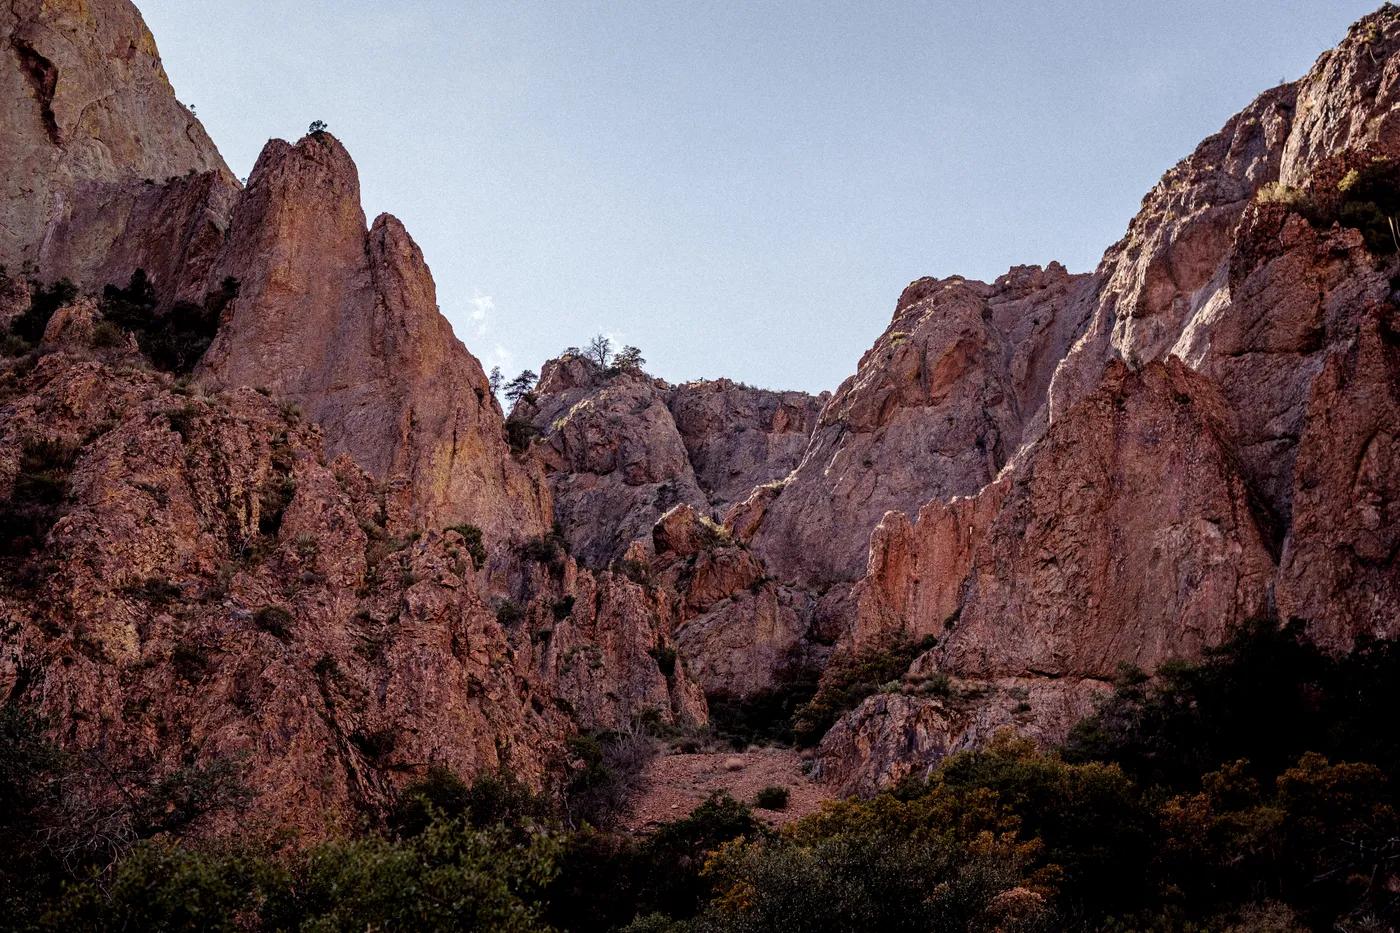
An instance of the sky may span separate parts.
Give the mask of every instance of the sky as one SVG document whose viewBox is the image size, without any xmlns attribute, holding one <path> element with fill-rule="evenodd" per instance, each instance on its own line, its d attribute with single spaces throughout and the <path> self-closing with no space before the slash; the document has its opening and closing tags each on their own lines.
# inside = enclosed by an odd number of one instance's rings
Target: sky
<svg viewBox="0 0 1400 933">
<path fill-rule="evenodd" d="M 323 120 L 357 160 L 367 216 L 389 211 L 403 220 L 433 268 L 441 309 L 482 364 L 516 374 L 600 333 L 640 348 L 652 373 L 673 382 L 724 376 L 771 389 L 834 390 L 886 327 L 903 286 L 924 275 L 991 279 L 1014 265 L 1060 261 L 1076 272 L 1092 270 L 1162 174 L 1263 90 L 1301 75 L 1379 0 L 1180 0 L 1176 2 L 957 2 L 734 0 L 516 0 L 135 0 L 153 32 L 179 99 L 193 105 L 236 176 L 246 177 L 268 138 L 298 139 L 313 120 Z"/>
</svg>

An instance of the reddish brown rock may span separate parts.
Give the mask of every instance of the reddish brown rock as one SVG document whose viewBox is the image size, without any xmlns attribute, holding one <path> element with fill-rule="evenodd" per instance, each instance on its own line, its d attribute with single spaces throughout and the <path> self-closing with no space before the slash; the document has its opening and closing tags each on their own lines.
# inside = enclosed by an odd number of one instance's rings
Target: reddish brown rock
<svg viewBox="0 0 1400 933">
<path fill-rule="evenodd" d="M 1106 683 L 1086 680 L 1002 679 L 987 682 L 954 680 L 948 684 L 946 697 L 923 695 L 918 675 L 895 691 L 875 695 L 833 727 L 818 747 L 814 775 L 837 795 L 871 795 L 907 777 L 926 779 L 943 759 L 952 754 L 985 746 L 1000 730 L 1010 729 L 1019 735 L 1033 739 L 1045 751 L 1062 741 L 1074 724 L 1095 711 L 1097 701 L 1111 688 Z"/>
<path fill-rule="evenodd" d="M 490 548 L 540 534 L 549 525 L 549 493 L 538 473 L 513 459 L 506 443 L 503 418 L 478 361 L 458 341 L 437 308 L 434 283 L 420 251 L 397 220 L 384 214 L 366 231 L 355 166 L 339 142 L 323 132 L 292 146 L 278 140 L 267 144 L 235 212 L 228 242 L 210 278 L 211 285 L 228 275 L 238 278 L 243 288 L 201 367 L 201 382 L 215 387 L 256 386 L 297 403 L 323 430 L 331 454 L 348 453 L 378 478 L 405 477 L 414 518 L 430 527 L 470 521 L 485 530 Z"/>
<path fill-rule="evenodd" d="M 1233 626 L 1265 610 L 1274 563 L 1251 509 L 1248 493 L 1231 460 L 1228 413 L 1210 382 L 1175 361 L 1133 373 L 1120 364 L 1111 365 L 1102 387 L 1055 424 L 1012 477 L 1001 508 L 976 547 L 958 614 L 938 649 L 941 666 L 965 676 L 1070 676 L 1109 679 L 1124 662 L 1150 670 L 1171 657 L 1197 657 L 1203 647 L 1221 642 Z M 948 565 L 957 566 L 962 545 L 954 534 L 940 538 L 954 547 Z"/>
<path fill-rule="evenodd" d="M 1348 651 L 1359 636 L 1400 637 L 1400 456 L 1400 338 L 1395 334 L 1393 313 L 1387 322 L 1373 316 L 1362 325 L 1356 342 L 1333 353 L 1313 385 L 1295 468 L 1292 530 L 1284 551 L 1277 589 L 1278 612 L 1283 619 L 1298 618 L 1307 622 L 1310 635 L 1329 648 Z"/>
<path fill-rule="evenodd" d="M 785 478 L 801 462 L 823 406 L 830 399 L 830 392 L 815 396 L 799 392 L 778 392 L 756 389 L 723 379 L 685 383 L 672 389 L 667 400 L 699 484 L 717 514 L 748 497 L 755 487 Z"/>
<path fill-rule="evenodd" d="M 555 515 L 579 560 L 589 567 L 604 567 L 623 556 L 635 541 L 650 546 L 653 526 L 663 513 L 682 503 L 708 515 L 708 500 L 698 485 L 684 444 L 666 402 L 667 384 L 638 372 L 609 373 L 581 356 L 567 356 L 545 364 L 533 403 L 526 401 L 511 417 L 529 421 L 543 436 L 534 453 L 544 464 L 554 499 Z"/>
<path fill-rule="evenodd" d="M 510 642 L 479 594 L 480 587 L 455 533 L 397 540 L 372 518 L 387 512 L 386 494 L 344 460 L 328 468 L 316 428 L 279 411 L 276 403 L 246 389 L 206 396 L 173 394 L 168 377 L 75 361 L 60 352 L 43 358 L 3 420 L 7 451 L 44 442 L 80 445 L 71 478 L 71 504 L 52 530 L 42 553 L 6 559 L 0 691 L 51 716 L 64 746 L 82 750 L 139 785 L 182 767 L 237 762 L 254 797 L 239 826 L 294 826 L 313 836 L 383 809 L 399 784 L 437 761 L 464 774 L 507 766 L 534 784 L 544 783 L 572 723 L 556 706 L 549 684 L 531 684 L 515 673 Z"/>
<path fill-rule="evenodd" d="M 1283 151 L 1281 179 L 1286 185 L 1301 186 L 1321 160 L 1346 149 L 1370 148 L 1388 157 L 1400 157 L 1400 71 L 1396 66 L 1396 53 L 1400 48 L 1400 13 L 1390 5 L 1354 23 L 1338 47 L 1323 54 L 1299 84 L 1294 128 Z"/>
<path fill-rule="evenodd" d="M 767 492 L 763 518 L 753 537 L 754 549 L 771 573 L 782 580 L 809 586 L 853 583 L 864 572 L 869 533 L 892 508 L 912 514 L 933 498 L 972 494 L 992 479 L 1019 447 L 1023 429 L 1034 416 L 1048 384 L 1058 346 L 1072 338 L 1059 314 L 1083 280 L 1054 265 L 1047 269 L 1019 268 L 990 286 L 958 278 L 915 282 L 902 295 L 892 324 L 862 360 L 857 375 L 842 385 L 823 411 L 806 456 L 775 499 Z M 737 514 L 754 512 L 747 504 Z"/>
</svg>

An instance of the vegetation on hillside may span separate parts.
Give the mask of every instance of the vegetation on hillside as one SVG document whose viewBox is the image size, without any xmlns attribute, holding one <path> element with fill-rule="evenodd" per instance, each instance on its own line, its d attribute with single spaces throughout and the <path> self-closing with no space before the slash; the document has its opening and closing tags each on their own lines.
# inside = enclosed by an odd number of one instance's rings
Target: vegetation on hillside
<svg viewBox="0 0 1400 933">
<path fill-rule="evenodd" d="M 631 753 L 615 737 L 581 738 L 570 746 L 576 763 L 562 807 L 505 774 L 483 774 L 471 783 L 438 766 L 408 788 L 379 829 L 312 847 L 178 843 L 179 829 L 208 808 L 238 806 L 238 793 L 219 775 L 185 774 L 167 782 L 157 802 L 125 814 L 130 835 L 115 850 L 82 844 L 83 823 L 65 815 L 64 798 L 76 760 L 44 740 L 43 724 L 10 705 L 0 720 L 0 838 L 6 915 L 16 928 L 42 930 L 531 930 L 727 933 L 754 931 L 1081 931 L 1176 933 L 1376 933 L 1394 928 L 1400 904 L 1400 821 L 1395 780 L 1400 736 L 1387 719 L 1400 698 L 1400 643 L 1367 641 L 1348 657 L 1330 657 L 1307 643 L 1296 629 L 1255 622 L 1197 664 L 1171 664 L 1154 680 L 1128 670 L 1098 714 L 1080 725 L 1062 751 L 1044 754 L 1007 731 L 984 751 L 952 756 L 925 782 L 906 782 L 871 800 L 838 802 L 778 833 L 764 830 L 740 801 L 715 796 L 687 816 L 640 838 L 599 829 Z"/>
</svg>

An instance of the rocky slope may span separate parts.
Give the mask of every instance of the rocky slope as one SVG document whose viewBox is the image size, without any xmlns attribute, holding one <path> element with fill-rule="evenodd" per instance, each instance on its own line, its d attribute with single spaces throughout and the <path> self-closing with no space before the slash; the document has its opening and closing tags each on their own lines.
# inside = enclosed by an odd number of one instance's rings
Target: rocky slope
<svg viewBox="0 0 1400 933">
<path fill-rule="evenodd" d="M 665 721 L 704 721 L 704 699 L 681 671 L 662 674 L 654 651 L 665 639 L 642 588 L 620 577 L 580 577 L 570 568 L 556 586 L 570 610 L 540 599 L 528 611 L 551 618 L 553 634 L 504 618 L 461 533 L 419 529 L 406 482 L 378 483 L 345 455 L 329 463 L 319 430 L 287 406 L 247 388 L 204 394 L 177 387 L 169 376 L 144 370 L 130 345 L 94 352 L 76 314 L 60 311 L 49 325 L 48 354 L 7 382 L 0 464 L 6 551 L 0 569 L 0 696 L 32 705 L 57 725 L 62 743 L 103 766 L 84 790 L 98 807 L 117 806 L 117 797 L 232 767 L 249 794 L 236 815 L 250 826 L 294 827 L 311 836 L 385 810 L 398 786 L 437 763 L 467 776 L 504 767 L 533 784 L 553 787 L 562 767 L 562 741 L 578 728 L 624 728 L 649 709 Z M 209 814 L 200 828 L 214 831 L 236 816 L 233 811 Z"/>
<path fill-rule="evenodd" d="M 835 395 L 767 392 L 721 380 L 673 386 L 633 368 L 605 369 L 574 353 L 551 362 L 507 423 L 479 364 L 442 319 L 425 257 L 393 216 L 365 222 L 353 160 L 330 134 L 268 143 L 245 189 L 236 184 L 161 72 L 153 41 L 127 0 L 12 2 L 0 17 L 11 59 L 0 69 L 7 135 L 0 156 L 0 261 L 34 285 L 0 273 L 0 322 L 7 326 L 48 300 L 36 283 L 70 275 L 85 294 L 54 312 L 37 351 L 14 339 L 0 368 L 0 695 L 46 713 L 63 743 L 95 763 L 84 789 L 97 813 L 127 793 L 232 770 L 251 792 L 238 819 L 314 833 L 383 811 L 396 788 L 435 762 L 469 775 L 503 766 L 541 787 L 559 780 L 563 741 L 578 730 L 706 721 L 706 694 L 739 701 L 772 695 L 787 670 L 828 666 L 828 686 L 852 662 L 899 647 L 914 664 L 838 721 L 817 747 L 817 772 L 838 792 L 869 792 L 1010 726 L 1045 743 L 1059 742 L 1127 663 L 1150 671 L 1171 658 L 1196 656 L 1250 616 L 1300 619 L 1318 642 L 1341 651 L 1367 636 L 1400 634 L 1400 321 L 1400 246 L 1387 219 L 1400 215 L 1400 20 L 1392 6 L 1364 20 L 1300 82 L 1269 90 L 1165 176 L 1093 275 L 1019 266 L 994 282 L 920 279 L 902 293 L 889 326 Z M 149 367 L 132 335 L 113 330 L 95 296 L 141 267 L 151 275 L 161 313 L 239 281 L 191 387 Z M 230 826 L 234 813 L 213 808 L 197 818 L 204 831 Z"/>
</svg>

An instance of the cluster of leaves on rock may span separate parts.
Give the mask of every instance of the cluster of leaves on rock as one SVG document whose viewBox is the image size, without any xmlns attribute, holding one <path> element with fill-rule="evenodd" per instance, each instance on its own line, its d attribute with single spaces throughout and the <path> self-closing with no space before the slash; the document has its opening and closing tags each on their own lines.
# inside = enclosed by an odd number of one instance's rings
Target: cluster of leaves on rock
<svg viewBox="0 0 1400 933">
<path fill-rule="evenodd" d="M 1303 217 L 1317 229 L 1326 229 L 1335 224 L 1359 230 L 1365 238 L 1369 250 L 1376 255 L 1387 255 L 1400 252 L 1400 164 L 1389 158 L 1362 151 L 1348 150 L 1324 160 L 1312 170 L 1307 186 L 1295 188 L 1276 183 L 1264 187 L 1258 196 L 1263 203 L 1279 203 Z"/>
<path fill-rule="evenodd" d="M 154 287 L 143 270 L 137 269 L 126 288 L 106 286 L 101 305 L 105 322 L 134 334 L 142 351 L 157 368 L 181 375 L 191 373 L 215 338 L 223 315 L 240 290 L 240 282 L 232 277 L 225 279 L 218 289 L 206 296 L 202 305 L 179 301 L 163 314 L 157 314 L 158 300 Z"/>
<path fill-rule="evenodd" d="M 635 756 L 618 737 L 576 739 L 568 747 L 570 786 L 563 812 L 506 774 L 485 774 L 469 785 L 441 767 L 405 790 L 382 831 L 283 853 L 141 842 L 113 866 L 88 858 L 101 873 L 87 880 L 44 853 L 62 756 L 12 707 L 0 723 L 0 810 L 8 916 L 45 930 L 527 930 L 734 933 L 753 931 L 1046 931 L 1278 933 L 1383 931 L 1394 928 L 1400 872 L 1400 822 L 1393 779 L 1400 757 L 1400 737 L 1385 719 L 1400 698 L 1400 643 L 1367 641 L 1349 658 L 1329 658 L 1289 630 L 1261 623 L 1196 665 L 1173 665 L 1155 682 L 1128 673 L 1100 713 L 1080 726 L 1063 753 L 1041 754 L 1027 741 L 1003 732 L 986 751 L 953 755 L 925 781 L 910 780 L 871 800 L 836 803 L 776 834 L 762 829 L 742 803 L 720 796 L 642 838 L 596 829 L 580 814 Z M 198 812 L 200 794 L 185 792 L 189 812 Z M 142 812 L 184 812 L 166 805 Z"/>
<path fill-rule="evenodd" d="M 124 289 L 109 285 L 105 289 L 100 305 L 103 317 L 92 334 L 93 349 L 107 349 L 120 345 L 122 332 L 134 334 L 142 352 L 156 368 L 180 375 L 191 373 L 216 336 L 223 313 L 238 295 L 240 286 L 236 278 L 227 278 L 199 304 L 178 301 L 163 313 L 156 313 L 159 303 L 155 289 L 144 270 L 138 268 Z M 78 291 L 71 281 L 64 279 L 46 286 L 36 281 L 30 284 L 30 304 L 0 335 L 0 348 L 6 356 L 20 356 L 35 349 L 54 314 L 77 299 Z"/>
</svg>

